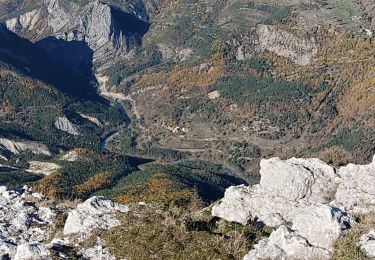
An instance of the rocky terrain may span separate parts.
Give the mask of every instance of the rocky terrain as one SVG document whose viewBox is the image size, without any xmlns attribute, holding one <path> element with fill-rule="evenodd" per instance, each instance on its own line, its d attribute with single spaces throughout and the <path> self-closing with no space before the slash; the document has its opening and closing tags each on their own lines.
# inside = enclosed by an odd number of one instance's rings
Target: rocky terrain
<svg viewBox="0 0 375 260">
<path fill-rule="evenodd" d="M 84 239 L 95 229 L 107 229 L 112 228 L 120 224 L 116 217 L 117 212 L 124 214 L 128 211 L 128 207 L 119 205 L 101 197 L 93 197 L 83 203 L 77 204 L 75 208 L 70 210 L 62 204 L 55 204 L 45 198 L 42 194 L 36 193 L 32 193 L 27 187 L 17 190 L 8 190 L 4 187 L 1 187 L 1 245 L 0 254 L 3 259 L 51 259 L 54 257 L 61 259 L 71 258 L 63 252 Z M 93 259 L 112 259 L 100 243 L 100 238 L 96 247 L 87 249 L 87 251 L 81 249 L 79 255 L 84 258 Z M 65 223 L 56 223 L 61 220 L 61 214 L 67 213 Z M 57 225 L 63 225 L 63 229 L 59 231 Z"/>
<path fill-rule="evenodd" d="M 231 1 L 199 1 L 194 3 L 184 0 L 169 2 L 158 1 L 24 0 L 16 4 L 6 0 L 0 7 L 0 17 L 4 25 L 0 31 L 4 36 L 0 53 L 4 62 L 9 63 L 29 76 L 47 82 L 61 91 L 85 99 L 108 101 L 123 115 L 123 124 L 107 126 L 106 121 L 99 117 L 100 124 L 89 119 L 98 116 L 88 113 L 84 118 L 103 130 L 100 136 L 106 151 L 124 154 L 132 153 L 150 158 L 173 160 L 183 157 L 205 160 L 228 165 L 249 182 L 256 181 L 260 158 L 301 156 L 306 157 L 318 157 L 336 165 L 352 162 L 367 163 L 374 152 L 373 125 L 373 90 L 374 44 L 372 40 L 374 27 L 372 1 L 334 1 L 262 1 L 248 2 L 241 0 Z M 77 116 L 85 111 L 74 110 L 75 115 L 68 113 L 55 115 L 55 129 L 78 138 L 86 135 Z M 21 46 L 29 51 L 18 53 L 12 46 Z M 42 57 L 36 64 L 35 57 Z"/>
<path fill-rule="evenodd" d="M 181 259 L 188 257 L 194 259 L 374 259 L 375 215 L 375 162 L 371 161 L 375 152 L 375 81 L 374 2 L 370 0 L 259 0 L 207 1 L 175 0 L 1 0 L 0 6 L 0 253 L 4 259 Z"/>
<path fill-rule="evenodd" d="M 276 158 L 261 161 L 261 183 L 253 186 L 235 186 L 228 188 L 223 199 L 213 204 L 212 215 L 230 222 L 237 222 L 243 225 L 255 225 L 259 230 L 264 225 L 273 228 L 270 236 L 261 239 L 248 254 L 244 255 L 244 259 L 331 259 L 337 255 L 337 240 L 346 236 L 361 223 L 358 217 L 373 212 L 375 204 L 373 186 L 375 175 L 375 161 L 367 165 L 356 165 L 352 164 L 336 169 L 317 159 L 290 159 L 284 161 Z M 81 257 L 83 259 L 119 259 L 117 253 L 106 247 L 106 239 L 93 236 L 97 231 L 116 230 L 118 226 L 126 227 L 127 219 L 135 213 L 140 218 L 150 210 L 155 210 L 162 214 L 168 214 L 147 203 L 120 205 L 102 197 L 92 197 L 83 202 L 63 201 L 50 200 L 40 193 L 33 193 L 27 186 L 13 191 L 1 186 L 0 207 L 1 239 L 0 254 L 2 258 L 19 259 L 51 259 L 55 257 L 61 259 Z M 375 225 L 361 232 L 354 242 L 357 248 L 370 257 L 375 257 L 374 252 L 373 234 Z M 93 246 L 87 247 L 87 240 L 93 241 Z"/>
<path fill-rule="evenodd" d="M 20 142 L 9 140 L 10 139 L 1 138 L 0 141 L 0 146 L 2 150 L 6 150 L 14 154 L 18 154 L 21 152 L 25 151 L 29 151 L 36 154 L 40 154 L 49 155 L 51 154 L 47 146 L 34 142 L 27 142 L 29 141 L 24 142 Z"/>
<path fill-rule="evenodd" d="M 92 70 L 86 62 L 91 62 L 97 65 L 107 62 L 119 55 L 126 54 L 132 49 L 138 46 L 143 35 L 148 30 L 147 19 L 149 18 L 142 13 L 138 13 L 135 7 L 129 8 L 128 13 L 123 12 L 99 1 L 93 1 L 86 5 L 81 5 L 77 3 L 67 1 L 51 0 L 46 0 L 41 8 L 32 10 L 21 15 L 8 20 L 5 23 L 8 29 L 20 35 L 28 37 L 34 41 L 55 59 L 66 64 L 77 70 L 87 69 Z"/>
<path fill-rule="evenodd" d="M 317 159 L 298 159 L 294 158 L 284 161 L 277 158 L 261 161 L 261 179 L 260 184 L 252 186 L 237 186 L 228 188 L 225 193 L 225 197 L 212 207 L 212 215 L 244 224 L 254 222 L 258 225 L 266 225 L 275 228 L 270 237 L 262 240 L 243 259 L 331 259 L 334 252 L 335 241 L 348 230 L 356 225 L 356 217 L 373 212 L 374 202 L 374 195 L 373 188 L 375 173 L 375 160 L 368 165 L 356 165 L 352 164 L 336 169 Z M 372 258 L 370 242 L 371 230 L 369 234 L 363 236 L 358 242 Z"/>
</svg>

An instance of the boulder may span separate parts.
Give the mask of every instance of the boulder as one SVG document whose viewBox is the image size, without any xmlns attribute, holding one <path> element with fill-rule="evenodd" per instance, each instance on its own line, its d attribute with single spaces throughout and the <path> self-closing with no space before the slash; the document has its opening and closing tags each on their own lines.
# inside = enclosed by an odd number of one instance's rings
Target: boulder
<svg viewBox="0 0 375 260">
<path fill-rule="evenodd" d="M 362 251 L 366 253 L 366 255 L 372 258 L 375 258 L 375 229 L 373 229 L 368 232 L 368 233 L 362 235 L 359 240 L 357 244 L 357 246 L 359 246 Z"/>
<path fill-rule="evenodd" d="M 109 229 L 120 224 L 120 221 L 116 217 L 116 213 L 120 212 L 124 213 L 128 212 L 128 207 L 113 202 L 103 197 L 92 197 L 84 202 L 77 205 L 76 209 L 73 210 L 68 213 L 68 216 L 64 226 L 64 235 L 72 234 L 76 234 L 85 236 L 95 229 Z"/>
<path fill-rule="evenodd" d="M 350 164 L 346 166 L 342 167 L 338 169 L 338 174 L 341 178 L 339 183 L 337 189 L 334 202 L 332 204 L 343 209 L 344 210 L 354 214 L 365 214 L 375 210 L 375 156 L 371 164 L 365 165 L 360 165 Z"/>
<path fill-rule="evenodd" d="M 228 188 L 223 199 L 213 206 L 212 211 L 213 215 L 227 220 L 245 224 L 250 221 L 260 221 L 269 226 L 274 227 L 284 224 L 288 222 L 293 222 L 295 217 L 302 212 L 309 212 L 308 206 L 328 202 L 332 199 L 326 197 L 336 190 L 336 176 L 333 168 L 317 159 L 297 159 L 293 158 L 285 161 L 276 158 L 266 160 L 262 160 L 260 164 L 261 168 L 260 172 L 261 176 L 260 184 L 249 187 L 242 185 Z"/>
<path fill-rule="evenodd" d="M 321 248 L 317 248 L 312 246 L 301 236 L 297 233 L 285 226 L 281 226 L 271 234 L 269 238 L 262 239 L 259 243 L 254 246 L 254 249 L 249 252 L 244 258 L 244 260 L 261 260 L 268 259 L 289 260 L 312 259 L 331 259 L 331 254 L 328 250 Z"/>
<path fill-rule="evenodd" d="M 261 169 L 260 170 L 261 178 L 260 185 L 266 193 L 284 197 L 289 200 L 295 201 L 304 200 L 314 202 L 325 202 L 326 198 L 325 199 L 326 194 L 332 193 L 335 189 L 335 173 L 334 168 L 317 159 L 300 159 L 294 158 L 284 161 L 277 158 L 273 158 L 266 160 L 261 160 L 260 165 Z"/>
<path fill-rule="evenodd" d="M 43 245 L 38 243 L 25 243 L 17 246 L 16 253 L 14 256 L 14 260 L 47 260 L 51 259 L 51 255 L 49 250 Z"/>
<path fill-rule="evenodd" d="M 306 207 L 300 214 L 297 214 L 293 221 L 292 229 L 298 232 L 302 237 L 306 238 L 309 243 L 313 246 L 323 248 L 329 250 L 333 248 L 335 242 L 339 237 L 343 231 L 351 227 L 355 223 L 346 213 L 341 211 L 340 209 L 331 207 L 327 205 L 319 204 Z"/>
<path fill-rule="evenodd" d="M 319 258 L 326 259 L 330 257 L 335 242 L 343 231 L 351 227 L 356 222 L 341 208 L 335 207 L 334 203 L 337 186 L 342 180 L 334 168 L 317 159 L 299 159 L 293 158 L 284 161 L 277 158 L 266 159 L 260 162 L 260 173 L 261 177 L 260 184 L 249 187 L 242 185 L 228 188 L 225 193 L 224 198 L 215 204 L 212 208 L 212 215 L 231 221 L 240 223 L 245 225 L 251 222 L 255 224 L 264 224 L 278 229 L 272 233 L 269 239 L 262 240 L 244 259 L 304 259 Z M 292 229 L 290 231 L 286 226 Z"/>
<path fill-rule="evenodd" d="M 240 186 L 235 186 L 227 188 L 225 192 L 224 198 L 215 204 L 212 208 L 212 215 L 222 218 L 228 221 L 240 223 L 246 225 L 252 217 L 251 212 L 249 207 L 251 204 L 251 200 L 252 188 L 244 185 L 238 185 Z"/>
<path fill-rule="evenodd" d="M 74 124 L 67 118 L 64 116 L 62 117 L 58 117 L 55 122 L 55 127 L 60 130 L 72 135 L 79 135 L 78 127 Z"/>
</svg>

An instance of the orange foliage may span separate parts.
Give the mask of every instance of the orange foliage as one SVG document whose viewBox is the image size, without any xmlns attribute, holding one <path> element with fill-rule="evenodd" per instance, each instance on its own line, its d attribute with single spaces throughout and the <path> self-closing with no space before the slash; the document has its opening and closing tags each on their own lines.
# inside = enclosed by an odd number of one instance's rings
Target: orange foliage
<svg viewBox="0 0 375 260">
<path fill-rule="evenodd" d="M 353 115 L 357 116 L 368 115 L 373 116 L 375 112 L 375 77 L 369 77 L 360 82 L 353 84 L 349 89 L 344 95 L 344 96 L 339 104 L 339 108 L 343 114 L 347 114 L 353 116 Z M 350 107 L 350 109 L 347 108 Z"/>
<path fill-rule="evenodd" d="M 140 202 L 166 202 L 182 200 L 184 199 L 189 200 L 193 198 L 194 194 L 192 190 L 187 189 L 183 189 L 179 191 L 175 191 L 171 190 L 172 181 L 163 177 L 162 179 L 153 179 L 149 180 L 148 184 L 148 188 L 145 193 L 141 194 L 127 194 L 119 196 L 116 199 L 117 202 L 122 204 Z M 160 176 L 164 174 L 158 174 Z"/>
<path fill-rule="evenodd" d="M 9 71 L 11 70 L 1 68 L 0 71 L 0 77 L 11 77 L 11 80 L 15 83 L 23 87 L 23 91 L 19 93 L 22 97 L 24 97 L 29 98 L 31 95 L 33 90 L 37 88 L 41 88 L 46 90 L 49 92 L 53 93 L 57 93 L 57 90 L 46 84 L 42 82 L 26 76 L 24 75 L 21 76 L 16 73 L 13 72 L 15 71 Z"/>
<path fill-rule="evenodd" d="M 224 59 L 218 59 L 213 61 L 202 64 L 200 66 L 192 68 L 182 68 L 178 67 L 169 72 L 163 72 L 165 71 L 144 75 L 140 80 L 137 85 L 138 88 L 166 84 L 171 86 L 188 85 L 193 85 L 202 86 L 207 85 L 215 81 L 224 74 Z"/>
<path fill-rule="evenodd" d="M 34 190 L 43 194 L 48 197 L 54 198 L 58 198 L 63 196 L 64 192 L 64 189 L 60 186 L 61 184 L 61 174 L 58 172 L 56 172 L 46 176 L 42 179 L 35 185 Z"/>
<path fill-rule="evenodd" d="M 110 183 L 111 181 L 112 173 L 108 172 L 104 172 L 96 175 L 90 178 L 84 182 L 78 185 L 74 186 L 74 190 L 80 195 L 90 192 L 92 192 L 104 187 Z"/>
<path fill-rule="evenodd" d="M 375 42 L 368 39 L 351 37 L 347 35 L 340 35 L 332 37 L 323 37 L 325 42 L 317 55 L 308 66 L 299 66 L 280 57 L 272 53 L 267 54 L 267 58 L 277 65 L 273 72 L 277 75 L 282 76 L 288 80 L 294 80 L 301 81 L 310 86 L 317 86 L 328 83 L 332 91 L 329 91 L 330 95 L 336 95 L 337 107 L 340 116 L 350 120 L 352 119 L 363 122 L 369 126 L 373 125 L 375 121 L 373 116 L 375 109 Z M 311 104 L 313 110 L 319 109 L 322 101 L 326 98 L 327 92 L 317 94 Z"/>
<path fill-rule="evenodd" d="M 85 148 L 74 148 L 74 150 L 79 156 L 86 157 L 91 157 L 95 155 L 95 152 L 89 149 Z"/>
<path fill-rule="evenodd" d="M 15 109 L 13 105 L 7 100 L 1 104 L 0 109 L 0 114 L 11 115 L 15 113 Z"/>
<path fill-rule="evenodd" d="M 155 194 L 133 195 L 122 195 L 115 198 L 116 202 L 123 204 L 142 202 L 166 202 L 182 200 L 184 199 L 189 200 L 191 199 L 194 193 L 190 190 L 186 189 L 184 189 L 180 191 L 176 191 L 163 194 Z"/>
</svg>

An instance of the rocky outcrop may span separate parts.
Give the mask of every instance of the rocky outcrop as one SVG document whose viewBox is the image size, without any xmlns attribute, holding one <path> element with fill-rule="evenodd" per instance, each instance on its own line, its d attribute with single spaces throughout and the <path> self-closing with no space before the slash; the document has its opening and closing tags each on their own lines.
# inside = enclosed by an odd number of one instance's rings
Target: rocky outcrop
<svg viewBox="0 0 375 260">
<path fill-rule="evenodd" d="M 175 61 L 184 61 L 190 57 L 193 53 L 193 50 L 189 48 L 173 47 L 163 43 L 159 43 L 157 46 L 159 51 L 161 52 L 163 59 L 168 60 L 168 59 L 172 59 Z"/>
<path fill-rule="evenodd" d="M 80 113 L 79 115 L 83 118 L 87 120 L 88 120 L 93 123 L 99 127 L 100 127 L 104 126 L 102 124 L 97 118 L 83 114 Z"/>
<path fill-rule="evenodd" d="M 350 164 L 344 167 L 338 168 L 338 175 L 339 175 L 337 191 L 335 195 L 335 199 L 332 204 L 354 214 L 365 214 L 371 211 L 375 211 L 375 156 L 373 162 L 368 165 L 360 165 Z"/>
<path fill-rule="evenodd" d="M 109 250 L 108 249 L 100 238 L 97 238 L 97 241 L 94 247 L 83 250 L 80 252 L 82 255 L 84 259 L 99 260 L 116 260 L 116 258 L 110 254 Z"/>
<path fill-rule="evenodd" d="M 370 258 L 375 258 L 375 229 L 371 230 L 367 233 L 362 235 L 359 240 L 357 246 L 359 246 L 361 250 L 367 254 L 367 256 L 372 257 Z"/>
<path fill-rule="evenodd" d="M 38 259 L 43 260 L 47 260 L 51 259 L 51 254 L 48 248 L 45 246 L 41 244 L 37 243 L 24 243 L 26 244 L 21 244 L 17 246 L 16 253 L 14 256 L 14 259 L 25 260 L 34 260 Z"/>
<path fill-rule="evenodd" d="M 17 155 L 21 153 L 22 152 L 27 151 L 31 152 L 35 154 L 39 154 L 43 155 L 50 156 L 51 154 L 47 146 L 44 145 L 39 143 L 35 142 L 26 141 L 22 142 L 10 140 L 11 139 L 0 138 L 0 150 L 5 150 Z"/>
<path fill-rule="evenodd" d="M 273 52 L 280 56 L 287 58 L 299 65 L 303 66 L 308 65 L 317 53 L 318 51 L 318 47 L 314 38 L 303 37 L 299 37 L 289 32 L 282 30 L 270 25 L 259 25 L 252 29 L 248 35 L 245 35 L 240 38 L 233 39 L 227 42 L 227 49 L 228 47 L 237 60 L 243 60 L 251 58 L 255 54 L 267 51 Z"/>
<path fill-rule="evenodd" d="M 9 257 L 12 259 L 49 259 L 49 252 L 41 242 L 47 239 L 49 234 L 48 227 L 53 221 L 56 215 L 55 211 L 52 209 L 44 207 L 39 207 L 32 203 L 29 203 L 25 198 L 30 197 L 30 199 L 37 200 L 40 196 L 37 194 L 33 194 L 26 186 L 24 189 L 16 190 L 9 190 L 5 187 L 0 187 L 0 257 L 4 258 Z"/>
<path fill-rule="evenodd" d="M 17 17 L 15 17 L 6 21 L 5 22 L 6 27 L 10 30 L 14 32 L 20 31 L 23 30 L 32 31 L 37 28 L 37 24 L 41 22 L 41 11 L 40 9 L 36 9 L 21 15 Z"/>
<path fill-rule="evenodd" d="M 52 259 L 52 255 L 60 254 L 61 259 L 70 259 L 65 254 L 64 248 L 70 248 L 75 251 L 77 256 L 81 256 L 85 259 L 115 259 L 99 238 L 94 247 L 86 249 L 77 244 L 82 238 L 87 237 L 94 229 L 108 229 L 120 224 L 120 222 L 117 218 L 117 214 L 123 214 L 128 212 L 128 207 L 120 205 L 102 197 L 93 197 L 69 210 L 66 206 L 57 204 L 47 199 L 42 195 L 38 193 L 32 193 L 30 189 L 26 187 L 18 190 L 10 190 L 5 187 L 0 187 L 0 259 L 6 259 L 27 260 Z M 56 223 L 58 216 L 62 216 L 67 213 L 68 215 L 63 230 L 56 230 Z"/>
<path fill-rule="evenodd" d="M 88 235 L 92 230 L 99 229 L 107 229 L 111 228 L 120 224 L 119 220 L 115 216 L 117 212 L 125 213 L 129 211 L 127 206 L 120 205 L 102 197 L 93 197 L 82 203 L 78 204 L 76 208 L 69 213 L 63 231 L 64 235 L 73 234 Z"/>
<path fill-rule="evenodd" d="M 75 162 L 73 161 L 78 161 L 80 158 L 80 156 L 78 152 L 74 150 L 70 150 L 72 151 L 69 151 L 60 158 L 60 160 L 64 161 Z"/>
<path fill-rule="evenodd" d="M 25 171 L 38 174 L 49 175 L 55 172 L 61 168 L 61 166 L 55 163 L 46 162 L 36 161 L 30 161 L 28 162 L 29 166 L 28 169 Z"/>
<path fill-rule="evenodd" d="M 265 225 L 277 228 L 269 238 L 263 240 L 248 254 L 247 259 L 274 259 L 275 254 L 283 259 L 310 259 L 314 256 L 325 259 L 329 258 L 335 242 L 344 230 L 348 229 L 355 224 L 349 214 L 373 212 L 375 200 L 375 193 L 373 188 L 375 171 L 375 161 L 368 165 L 357 165 L 351 164 L 345 167 L 336 169 L 316 159 L 298 159 L 294 158 L 284 161 L 276 158 L 261 160 L 261 179 L 260 184 L 249 187 L 243 185 L 228 188 L 223 199 L 214 205 L 212 209 L 212 215 L 231 221 L 246 224 L 251 222 L 260 225 Z"/>
<path fill-rule="evenodd" d="M 271 234 L 269 238 L 265 238 L 255 245 L 253 250 L 247 254 L 244 258 L 244 260 L 265 259 L 286 259 L 290 260 L 309 259 L 330 259 L 331 255 L 329 251 L 321 248 L 317 248 L 310 245 L 302 236 L 285 226 L 281 226 Z"/>
<path fill-rule="evenodd" d="M 231 187 L 226 190 L 224 199 L 213 207 L 213 214 L 228 220 L 245 224 L 249 221 L 254 221 L 258 219 L 268 226 L 275 227 L 293 221 L 297 214 L 302 213 L 304 208 L 309 211 L 306 207 L 314 205 L 318 206 L 322 203 L 328 202 L 326 196 L 334 191 L 336 187 L 335 178 L 335 174 L 333 168 L 322 162 L 316 159 L 304 160 L 295 158 L 285 161 L 275 158 L 267 160 L 262 160 L 260 173 L 262 177 L 259 185 L 250 187 L 244 186 Z"/>
<path fill-rule="evenodd" d="M 58 49 L 64 45 L 63 42 L 69 43 L 80 42 L 85 43 L 92 50 L 93 56 L 93 63 L 97 65 L 109 61 L 121 54 L 125 54 L 131 49 L 138 46 L 140 40 L 143 35 L 148 29 L 148 22 L 141 19 L 147 19 L 147 15 L 143 13 L 138 15 L 137 11 L 146 11 L 140 7 L 135 10 L 134 6 L 129 5 L 127 12 L 123 12 L 99 1 L 91 1 L 87 4 L 83 6 L 73 2 L 68 1 L 50 0 L 44 0 L 44 6 L 8 20 L 5 23 L 8 29 L 22 36 L 26 36 L 32 40 L 40 42 L 40 46 L 49 53 L 55 55 Z M 76 49 L 77 53 L 71 53 L 72 57 L 68 57 L 70 62 L 76 61 L 78 67 L 85 57 L 79 57 L 82 53 Z M 46 38 L 49 36 L 56 39 Z M 36 30 L 38 32 L 36 37 L 35 35 Z M 65 49 L 60 51 L 68 51 Z"/>
<path fill-rule="evenodd" d="M 67 118 L 64 116 L 62 117 L 58 117 L 55 122 L 54 124 L 56 128 L 69 134 L 74 135 L 79 135 L 78 127 L 74 124 Z"/>
</svg>

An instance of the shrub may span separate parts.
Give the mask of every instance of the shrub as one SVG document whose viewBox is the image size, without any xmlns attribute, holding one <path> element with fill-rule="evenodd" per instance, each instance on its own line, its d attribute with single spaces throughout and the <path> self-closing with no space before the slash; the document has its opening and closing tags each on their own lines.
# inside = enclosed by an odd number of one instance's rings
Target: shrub
<svg viewBox="0 0 375 260">
<path fill-rule="evenodd" d="M 359 224 L 358 224 L 351 229 L 345 234 L 339 238 L 335 245 L 334 249 L 333 260 L 349 260 L 356 259 L 367 260 L 371 259 L 365 255 L 356 245 L 360 237 L 367 232 L 375 228 L 375 214 L 371 213 L 367 215 L 360 216 L 358 220 Z"/>
</svg>

